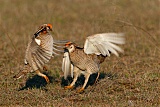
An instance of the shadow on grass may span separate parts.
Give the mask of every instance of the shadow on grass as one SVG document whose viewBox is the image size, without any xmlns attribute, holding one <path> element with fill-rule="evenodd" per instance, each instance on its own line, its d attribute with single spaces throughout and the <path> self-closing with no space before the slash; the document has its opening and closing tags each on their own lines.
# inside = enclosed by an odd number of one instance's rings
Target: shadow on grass
<svg viewBox="0 0 160 107">
<path fill-rule="evenodd" d="M 98 80 L 98 81 L 105 78 L 106 77 L 110 79 L 112 79 L 116 77 L 115 73 L 114 75 L 111 73 L 100 73 Z M 95 83 L 98 73 L 95 73 L 91 75 L 88 82 L 86 86 L 86 89 L 90 84 L 91 86 Z M 84 75 L 80 75 L 82 76 L 79 76 L 75 84 L 75 87 L 73 88 L 77 88 L 78 86 L 82 86 L 84 83 L 85 79 Z M 69 85 L 73 80 L 73 78 L 69 77 L 68 77 L 65 81 L 64 76 L 61 81 L 61 86 L 63 87 Z"/>
<path fill-rule="evenodd" d="M 17 91 L 19 91 L 27 89 L 38 88 L 42 88 L 46 86 L 47 84 L 46 80 L 42 77 L 37 75 L 36 75 L 31 78 L 27 79 L 26 84 L 25 82 L 25 86 L 24 86 Z M 54 78 L 47 73 L 43 73 L 49 78 L 51 84 L 52 82 L 53 84 Z"/>
</svg>

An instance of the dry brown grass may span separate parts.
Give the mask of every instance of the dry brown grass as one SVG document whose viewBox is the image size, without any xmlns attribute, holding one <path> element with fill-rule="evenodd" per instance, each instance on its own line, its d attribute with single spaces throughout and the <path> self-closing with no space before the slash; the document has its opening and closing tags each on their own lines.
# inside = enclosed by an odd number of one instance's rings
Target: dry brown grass
<svg viewBox="0 0 160 107">
<path fill-rule="evenodd" d="M 160 75 L 160 34 L 160 4 L 159 0 L 84 0 L 49 0 L 45 1 L 39 0 L 0 0 L 0 75 L 0 106 L 53 106 L 57 107 L 59 106 L 63 107 L 68 106 L 81 106 L 86 107 L 91 106 L 102 107 L 118 107 L 130 106 L 143 107 L 158 107 L 160 100 L 160 85 L 159 81 Z M 109 58 L 102 64 L 100 72 L 105 74 L 104 78 L 99 80 L 97 84 L 93 85 L 89 85 L 83 94 L 77 94 L 75 90 L 64 90 L 61 83 L 62 79 L 61 62 L 62 56 L 53 58 L 48 65 L 50 71 L 46 72 L 49 76 L 52 82 L 49 84 L 45 84 L 44 80 L 41 78 L 32 74 L 27 75 L 27 77 L 14 82 L 12 77 L 16 74 L 23 63 L 24 54 L 27 43 L 39 25 L 45 23 L 50 23 L 53 25 L 54 31 L 53 35 L 55 39 L 64 40 L 71 40 L 82 46 L 87 35 L 104 32 L 126 32 L 126 43 L 123 47 L 126 52 L 118 58 L 114 56 Z M 125 23 L 131 23 L 130 27 Z M 27 85 L 24 88 L 22 84 Z"/>
</svg>

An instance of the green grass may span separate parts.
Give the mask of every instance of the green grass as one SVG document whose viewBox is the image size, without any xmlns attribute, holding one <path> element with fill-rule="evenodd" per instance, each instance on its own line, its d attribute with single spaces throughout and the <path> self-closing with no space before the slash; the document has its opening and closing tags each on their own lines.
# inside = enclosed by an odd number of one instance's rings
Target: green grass
<svg viewBox="0 0 160 107">
<path fill-rule="evenodd" d="M 49 0 L 45 1 L 39 0 L 0 0 L 0 106 L 50 106 L 59 107 L 74 106 L 86 107 L 90 106 L 103 107 L 124 107 L 129 106 L 144 107 L 158 107 L 160 104 L 160 85 L 159 81 L 160 75 L 160 47 L 160 9 L 158 0 L 83 0 Z M 54 57 L 48 64 L 49 71 L 45 73 L 49 76 L 51 83 L 46 84 L 44 80 L 34 74 L 29 74 L 25 77 L 16 81 L 12 78 L 19 70 L 23 64 L 23 60 L 25 52 L 25 49 L 29 40 L 37 29 L 42 23 L 51 23 L 53 26 L 53 32 L 52 32 L 54 39 L 61 40 L 71 40 L 82 46 L 87 36 L 98 33 L 107 32 L 125 32 L 126 36 L 126 44 L 122 46 L 125 51 L 125 53 L 118 58 L 114 56 L 107 58 L 101 66 L 100 74 L 105 77 L 99 80 L 97 84 L 91 85 L 88 86 L 84 93 L 80 94 L 76 93 L 76 89 L 70 90 L 64 90 L 62 82 L 63 73 L 61 69 L 62 56 Z M 82 80 L 78 83 L 82 84 Z"/>
</svg>

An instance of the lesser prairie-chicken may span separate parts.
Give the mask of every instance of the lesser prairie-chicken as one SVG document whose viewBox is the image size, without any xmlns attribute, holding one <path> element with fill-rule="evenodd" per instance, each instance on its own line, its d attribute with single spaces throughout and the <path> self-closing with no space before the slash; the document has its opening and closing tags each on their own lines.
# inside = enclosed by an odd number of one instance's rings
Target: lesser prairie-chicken
<svg viewBox="0 0 160 107">
<path fill-rule="evenodd" d="M 52 32 L 52 25 L 50 24 L 44 24 L 39 27 L 39 28 L 33 36 L 29 43 L 28 44 L 25 55 L 24 64 L 23 68 L 20 70 L 18 74 L 13 77 L 17 79 L 19 79 L 20 78 L 29 72 L 36 72 L 37 74 L 38 75 L 43 77 L 44 79 L 45 77 L 46 82 L 49 82 L 49 78 L 44 74 L 40 72 L 46 69 L 45 64 L 50 60 L 53 55 L 57 55 L 56 51 L 61 51 L 55 47 L 57 46 L 57 43 L 61 42 L 59 41 L 55 41 L 50 33 L 51 30 Z"/>
<path fill-rule="evenodd" d="M 64 77 L 66 80 L 67 76 L 71 75 L 71 77 L 75 77 L 74 78 L 72 82 L 69 86 L 65 86 L 65 90 L 66 89 L 74 88 L 73 87 L 75 84 L 79 75 L 82 74 L 85 76 L 85 81 L 82 87 L 77 91 L 80 92 L 84 91 L 85 88 L 91 74 L 94 73 L 98 72 L 100 68 L 100 63 L 102 63 L 108 55 L 109 57 L 111 53 L 116 54 L 114 55 L 119 56 L 118 52 L 123 52 L 123 50 L 118 46 L 116 45 L 120 45 L 125 43 L 124 35 L 121 33 L 103 33 L 101 34 L 97 34 L 87 37 L 85 42 L 84 44 L 84 48 L 81 48 L 74 43 L 70 42 L 66 43 L 65 45 L 65 49 L 62 66 L 62 70 L 64 73 Z M 98 79 L 99 74 L 99 72 L 97 77 Z"/>
</svg>

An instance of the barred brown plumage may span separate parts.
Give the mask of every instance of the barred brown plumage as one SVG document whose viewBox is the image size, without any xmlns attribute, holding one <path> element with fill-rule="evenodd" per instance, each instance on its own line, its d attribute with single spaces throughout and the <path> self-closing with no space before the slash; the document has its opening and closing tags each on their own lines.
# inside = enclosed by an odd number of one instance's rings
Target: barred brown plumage
<svg viewBox="0 0 160 107">
<path fill-rule="evenodd" d="M 82 87 L 77 91 L 80 92 L 84 91 L 84 89 L 86 85 L 91 74 L 94 73 L 98 72 L 100 68 L 100 63 L 102 63 L 108 55 L 109 57 L 111 53 L 115 54 L 117 56 L 119 55 L 118 52 L 123 52 L 123 50 L 118 46 L 115 44 L 124 44 L 125 42 L 125 40 L 123 34 L 115 33 L 101 33 L 103 34 L 98 34 L 91 36 L 87 37 L 86 42 L 85 40 L 84 48 L 82 48 L 78 47 L 75 43 L 70 42 L 66 43 L 66 44 L 62 66 L 62 69 L 64 73 L 64 78 L 66 79 L 68 75 L 74 76 L 74 78 L 72 82 L 69 86 L 65 86 L 65 89 L 68 89 L 73 88 L 74 85 L 77 80 L 78 76 L 82 73 L 85 77 L 85 81 Z M 97 80 L 99 73 L 96 79 Z"/>
<path fill-rule="evenodd" d="M 38 75 L 44 77 L 47 82 L 49 82 L 49 81 L 48 77 L 40 72 L 41 71 L 43 71 L 44 67 L 44 66 L 51 58 L 56 52 L 54 52 L 54 43 L 58 44 L 57 43 L 56 41 L 55 43 L 51 34 L 48 32 L 52 31 L 52 25 L 50 24 L 44 24 L 42 25 L 41 25 L 37 32 L 34 35 L 31 40 L 28 44 L 25 55 L 25 64 L 23 68 L 18 74 L 13 77 L 17 79 L 18 79 L 24 75 L 29 72 L 35 71 Z"/>
</svg>

